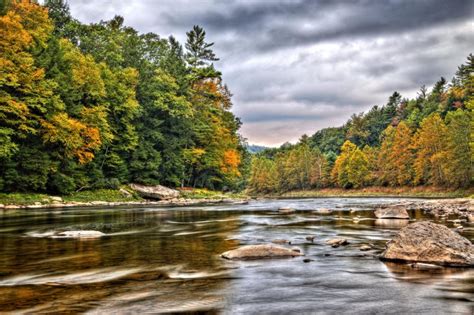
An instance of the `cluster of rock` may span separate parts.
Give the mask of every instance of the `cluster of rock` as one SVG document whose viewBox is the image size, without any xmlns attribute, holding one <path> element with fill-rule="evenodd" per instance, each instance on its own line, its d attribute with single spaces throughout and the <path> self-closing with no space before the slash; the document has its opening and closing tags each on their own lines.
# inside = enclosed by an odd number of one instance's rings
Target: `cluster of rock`
<svg viewBox="0 0 474 315">
<path fill-rule="evenodd" d="M 437 216 L 445 216 L 454 215 L 467 218 L 471 217 L 472 222 L 474 222 L 474 199 L 460 198 L 455 199 L 436 199 L 430 200 L 408 201 L 401 204 L 408 210 L 422 210 L 427 213 Z"/>
<path fill-rule="evenodd" d="M 380 259 L 384 260 L 426 263 L 460 267 L 474 267 L 474 245 L 467 239 L 443 225 L 434 223 L 427 221 L 421 221 L 409 225 L 401 229 L 397 236 L 386 244 L 386 249 L 382 254 Z"/>
</svg>

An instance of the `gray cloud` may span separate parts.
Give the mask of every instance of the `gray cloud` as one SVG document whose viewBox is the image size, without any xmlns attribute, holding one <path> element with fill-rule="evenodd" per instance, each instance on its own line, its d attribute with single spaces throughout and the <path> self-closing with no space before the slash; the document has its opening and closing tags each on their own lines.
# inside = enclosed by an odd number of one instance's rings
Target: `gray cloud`
<svg viewBox="0 0 474 315">
<path fill-rule="evenodd" d="M 268 1 L 245 0 L 241 1 L 148 0 L 136 1 L 105 0 L 100 2 L 89 0 L 69 0 L 73 15 L 83 22 L 93 22 L 110 19 L 116 14 L 124 16 L 127 24 L 142 32 L 154 32 L 163 37 L 173 34 L 181 41 L 185 41 L 185 32 L 197 23 L 206 29 L 209 41 L 215 41 L 215 50 L 221 60 L 215 64 L 223 72 L 225 80 L 234 94 L 234 111 L 243 121 L 242 133 L 251 143 L 277 145 L 287 141 L 295 141 L 304 133 L 313 134 L 317 129 L 343 124 L 352 113 L 365 111 L 375 104 L 383 105 L 394 90 L 401 92 L 403 96 L 413 97 L 421 84 L 430 86 L 442 76 L 449 79 L 468 54 L 472 52 L 473 36 L 471 20 L 474 15 L 474 3 L 469 0 L 404 0 L 382 1 L 377 0 L 339 1 L 322 0 L 318 1 L 294 0 Z"/>
</svg>

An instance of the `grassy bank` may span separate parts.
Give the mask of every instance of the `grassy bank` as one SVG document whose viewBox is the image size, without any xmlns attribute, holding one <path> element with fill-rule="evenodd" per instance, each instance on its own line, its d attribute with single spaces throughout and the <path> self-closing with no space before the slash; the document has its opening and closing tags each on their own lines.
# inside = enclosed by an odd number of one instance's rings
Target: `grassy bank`
<svg viewBox="0 0 474 315">
<path fill-rule="evenodd" d="M 81 191 L 69 195 L 59 196 L 53 196 L 45 194 L 31 193 L 0 193 L 0 204 L 9 205 L 29 205 L 37 203 L 46 204 L 53 203 L 56 197 L 60 197 L 65 202 L 86 202 L 97 201 L 116 202 L 137 201 L 144 200 L 135 194 L 127 196 L 118 190 L 106 189 L 97 189 L 99 190 Z"/>
<path fill-rule="evenodd" d="M 57 196 L 65 203 L 70 203 L 79 202 L 84 203 L 96 201 L 111 202 L 122 202 L 143 201 L 145 200 L 126 187 L 122 187 L 125 189 L 131 194 L 128 195 L 122 191 L 109 189 L 87 190 L 73 193 L 69 195 L 53 196 L 45 194 L 31 193 L 0 193 L 0 204 L 7 205 L 24 205 L 45 204 L 51 204 L 58 200 Z M 181 191 L 181 198 L 197 200 L 211 200 L 234 199 L 239 199 L 247 197 L 242 193 L 226 193 L 218 191 L 213 191 L 205 189 L 187 189 Z"/>
<path fill-rule="evenodd" d="M 436 187 L 366 187 L 368 188 L 356 189 L 328 188 L 316 190 L 308 190 L 292 191 L 279 194 L 263 195 L 266 197 L 291 198 L 325 197 L 390 197 L 388 196 L 401 197 L 440 198 L 462 198 L 469 197 L 474 198 L 474 188 L 464 189 L 451 189 Z"/>
</svg>

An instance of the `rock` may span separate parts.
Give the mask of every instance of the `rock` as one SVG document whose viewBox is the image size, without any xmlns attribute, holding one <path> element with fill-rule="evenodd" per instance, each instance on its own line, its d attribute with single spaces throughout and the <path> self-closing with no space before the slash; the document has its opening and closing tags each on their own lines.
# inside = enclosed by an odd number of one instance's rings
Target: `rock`
<svg viewBox="0 0 474 315">
<path fill-rule="evenodd" d="M 159 185 L 153 186 L 148 186 L 137 184 L 131 184 L 130 187 L 140 195 L 143 197 L 147 198 L 163 200 L 167 200 L 179 197 L 179 191 L 163 186 Z"/>
<path fill-rule="evenodd" d="M 18 205 L 6 205 L 5 204 L 4 209 L 19 209 L 22 208 Z"/>
<path fill-rule="evenodd" d="M 306 239 L 308 241 L 314 242 L 314 239 L 317 237 L 313 235 L 309 235 L 311 236 L 306 236 L 305 240 Z"/>
<path fill-rule="evenodd" d="M 320 208 L 322 209 L 319 209 L 315 211 L 314 212 L 314 213 L 319 214 L 331 214 L 333 211 L 329 209 L 325 208 Z"/>
<path fill-rule="evenodd" d="M 278 244 L 291 244 L 291 242 L 287 240 L 283 239 L 276 239 L 271 241 L 273 242 L 271 243 Z"/>
<path fill-rule="evenodd" d="M 408 213 L 404 207 L 398 207 L 378 208 L 374 213 L 377 218 L 380 219 L 409 219 L 409 217 Z"/>
<path fill-rule="evenodd" d="M 258 259 L 271 258 L 279 258 L 288 257 L 303 256 L 302 252 L 298 252 L 281 246 L 270 244 L 263 244 L 261 245 L 248 245 L 240 247 L 236 249 L 225 252 L 221 254 L 221 257 L 232 260 Z"/>
<path fill-rule="evenodd" d="M 379 226 L 387 228 L 394 228 L 398 229 L 408 225 L 409 224 L 409 220 L 403 219 L 376 219 L 374 223 L 375 223 L 376 226 Z"/>
<path fill-rule="evenodd" d="M 90 205 L 108 205 L 108 202 L 104 201 L 92 201 L 91 200 Z"/>
<path fill-rule="evenodd" d="M 60 197 L 58 196 L 49 196 L 48 198 L 52 201 L 61 202 L 64 200 Z"/>
<path fill-rule="evenodd" d="M 303 259 L 304 264 L 305 263 L 308 263 L 314 261 L 313 259 L 305 258 L 307 259 Z"/>
<path fill-rule="evenodd" d="M 0 209 L 5 207 L 5 205 L 4 204 L 0 204 Z"/>
<path fill-rule="evenodd" d="M 409 225 L 401 229 L 398 235 L 392 240 L 387 243 L 386 249 L 382 254 L 380 258 L 385 260 L 430 263 L 435 264 L 453 266 L 474 266 L 474 245 L 467 239 L 443 225 L 433 223 L 426 221 L 421 221 Z"/>
<path fill-rule="evenodd" d="M 99 231 L 91 230 L 80 230 L 76 231 L 65 231 L 56 233 L 51 237 L 60 238 L 98 238 L 104 236 L 105 234 Z"/>
<path fill-rule="evenodd" d="M 350 243 L 346 240 L 348 239 L 338 238 L 334 238 L 336 239 L 331 239 L 326 241 L 326 245 L 327 244 L 335 248 L 336 248 L 342 245 L 346 245 Z"/>
<path fill-rule="evenodd" d="M 295 252 L 300 253 L 302 252 L 300 248 L 296 247 L 292 247 L 291 250 Z"/>
<path fill-rule="evenodd" d="M 125 189 L 121 188 L 120 187 L 119 191 L 122 195 L 123 196 L 126 198 L 131 198 L 133 196 L 132 193 L 131 193 Z"/>
<path fill-rule="evenodd" d="M 473 223 L 474 223 L 474 214 L 469 214 L 467 218 L 468 218 L 468 222 Z"/>
<path fill-rule="evenodd" d="M 412 268 L 422 270 L 430 270 L 437 269 L 441 269 L 444 268 L 438 265 L 423 263 L 414 263 L 410 265 Z"/>
<path fill-rule="evenodd" d="M 367 251 L 372 249 L 372 247 L 368 245 L 363 245 L 359 248 L 361 252 L 362 251 Z"/>
<path fill-rule="evenodd" d="M 281 214 L 291 214 L 296 212 L 295 209 L 287 207 L 282 207 L 278 209 L 278 212 Z"/>
</svg>

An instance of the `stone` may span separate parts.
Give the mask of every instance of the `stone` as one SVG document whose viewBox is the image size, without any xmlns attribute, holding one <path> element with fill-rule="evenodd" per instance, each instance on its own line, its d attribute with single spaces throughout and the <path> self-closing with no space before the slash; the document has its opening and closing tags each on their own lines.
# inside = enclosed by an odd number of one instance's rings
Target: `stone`
<svg viewBox="0 0 474 315">
<path fill-rule="evenodd" d="M 468 218 L 468 222 L 473 223 L 474 221 L 474 214 L 469 214 L 467 218 Z"/>
<path fill-rule="evenodd" d="M 159 185 L 153 186 L 148 186 L 137 184 L 131 184 L 130 187 L 140 195 L 143 197 L 147 198 L 163 200 L 167 200 L 171 199 L 178 198 L 180 194 L 179 191 L 163 186 Z"/>
<path fill-rule="evenodd" d="M 331 239 L 326 241 L 326 245 L 327 244 L 335 248 L 336 248 L 342 245 L 346 245 L 350 243 L 346 240 L 348 239 L 340 238 L 334 238 L 336 239 Z"/>
<path fill-rule="evenodd" d="M 301 253 L 302 252 L 300 248 L 296 247 L 292 247 L 291 250 L 296 252 Z"/>
<path fill-rule="evenodd" d="M 375 210 L 374 214 L 375 214 L 376 218 L 381 219 L 409 219 L 409 215 L 406 209 L 403 207 L 398 206 L 398 207 L 379 208 Z"/>
<path fill-rule="evenodd" d="M 444 268 L 438 265 L 423 263 L 414 263 L 409 265 L 414 269 L 423 270 L 430 270 L 436 269 L 440 269 Z"/>
<path fill-rule="evenodd" d="M 313 259 L 305 258 L 307 259 L 303 259 L 304 264 L 305 263 L 308 263 L 314 261 Z"/>
<path fill-rule="evenodd" d="M 295 209 L 287 207 L 282 207 L 278 209 L 278 212 L 281 214 L 292 214 L 296 212 Z"/>
<path fill-rule="evenodd" d="M 403 219 L 376 219 L 374 223 L 375 223 L 376 226 L 380 226 L 385 228 L 389 228 L 398 229 L 408 225 L 409 224 L 409 220 Z"/>
<path fill-rule="evenodd" d="M 6 205 L 5 204 L 4 209 L 19 209 L 22 207 L 18 205 Z"/>
<path fill-rule="evenodd" d="M 474 267 L 474 245 L 467 239 L 443 225 L 434 223 L 427 221 L 421 221 L 409 225 L 401 229 L 396 237 L 387 243 L 386 248 L 380 257 L 382 260 L 395 261 L 417 262 L 451 266 L 463 266 Z"/>
<path fill-rule="evenodd" d="M 259 245 L 248 245 L 240 247 L 236 249 L 225 252 L 221 254 L 221 257 L 226 259 L 233 260 L 258 259 L 273 258 L 281 258 L 290 257 L 303 256 L 303 254 L 292 249 L 272 244 L 261 244 Z"/>
<path fill-rule="evenodd" d="M 305 240 L 306 239 L 308 241 L 314 242 L 314 239 L 317 237 L 313 235 L 309 235 L 311 236 L 306 236 Z"/>
<path fill-rule="evenodd" d="M 361 252 L 362 251 L 367 251 L 372 249 L 372 247 L 368 245 L 363 245 L 359 248 Z"/>
<path fill-rule="evenodd" d="M 131 198 L 133 196 L 132 193 L 131 193 L 125 189 L 124 188 L 120 188 L 119 191 L 122 195 L 123 196 L 126 198 Z"/>
<path fill-rule="evenodd" d="M 325 208 L 320 208 L 322 209 L 319 209 L 313 212 L 316 214 L 331 214 L 333 211 L 329 209 Z"/>
<path fill-rule="evenodd" d="M 91 230 L 79 230 L 75 231 L 65 231 L 56 233 L 51 237 L 56 238 L 98 238 L 104 236 L 105 234 L 99 231 Z"/>
<path fill-rule="evenodd" d="M 62 202 L 63 200 L 61 197 L 57 196 L 49 196 L 48 198 L 52 201 Z"/>
</svg>

